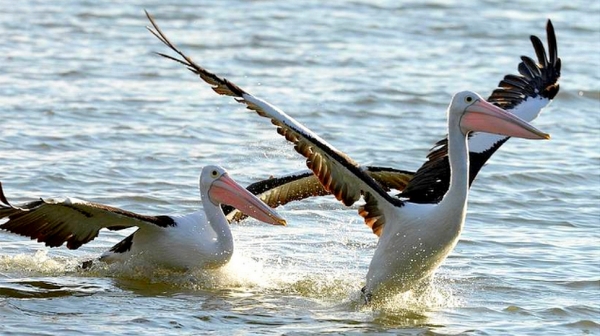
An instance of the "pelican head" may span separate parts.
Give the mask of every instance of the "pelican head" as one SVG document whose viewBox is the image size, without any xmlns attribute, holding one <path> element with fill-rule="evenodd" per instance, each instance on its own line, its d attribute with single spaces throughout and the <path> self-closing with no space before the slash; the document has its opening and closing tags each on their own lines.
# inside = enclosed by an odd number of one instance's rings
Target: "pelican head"
<svg viewBox="0 0 600 336">
<path fill-rule="evenodd" d="M 550 139 L 549 135 L 541 131 L 515 115 L 504 110 L 488 102 L 475 92 L 467 91 L 463 91 L 454 95 L 452 101 L 448 110 L 449 118 L 458 119 L 461 132 L 466 136 L 469 132 L 473 132 L 477 131 L 530 139 Z"/>
<path fill-rule="evenodd" d="M 200 178 L 200 187 L 201 193 L 205 191 L 211 203 L 217 206 L 224 204 L 232 206 L 244 213 L 258 220 L 275 225 L 285 225 L 286 221 L 267 205 L 254 195 L 241 186 L 230 177 L 225 169 L 221 167 L 211 165 L 203 168 Z"/>
</svg>

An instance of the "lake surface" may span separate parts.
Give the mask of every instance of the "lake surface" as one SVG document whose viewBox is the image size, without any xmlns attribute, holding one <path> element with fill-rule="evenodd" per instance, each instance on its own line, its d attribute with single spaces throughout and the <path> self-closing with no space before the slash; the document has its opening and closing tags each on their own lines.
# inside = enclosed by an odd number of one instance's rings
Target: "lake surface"
<svg viewBox="0 0 600 336">
<path fill-rule="evenodd" d="M 144 8 L 153 14 L 164 32 L 197 62 L 283 109 L 360 163 L 416 170 L 423 162 L 429 148 L 445 134 L 445 109 L 453 93 L 467 88 L 488 96 L 506 73 L 515 73 L 520 55 L 535 56 L 528 37 L 533 33 L 545 41 L 546 18 L 553 19 L 563 65 L 560 94 L 533 124 L 552 135 L 552 141 L 511 140 L 497 152 L 471 188 L 467 220 L 459 244 L 438 271 L 431 286 L 422 294 L 402 294 L 377 307 L 363 307 L 359 295 L 377 240 L 353 208 L 345 208 L 330 196 L 292 203 L 278 210 L 288 221 L 288 227 L 273 227 L 250 219 L 233 226 L 236 248 L 232 262 L 221 270 L 180 273 L 135 264 L 100 266 L 84 272 L 76 268 L 81 261 L 96 257 L 132 231 L 106 232 L 75 252 L 64 248 L 49 249 L 27 238 L 0 231 L 0 334 L 86 334 L 235 335 L 327 333 L 337 334 L 480 335 L 600 335 L 600 3 L 594 1 L 544 2 L 523 0 L 515 2 L 435 1 L 345 1 L 341 2 L 225 1 L 91 1 L 56 2 L 0 0 L 0 57 L 1 179 L 6 195 L 15 205 L 41 197 L 71 196 L 149 214 L 186 214 L 199 208 L 198 175 L 205 164 L 221 164 L 242 184 L 304 169 L 304 160 L 278 135 L 268 121 L 249 112 L 229 98 L 218 96 L 181 66 L 154 55 L 167 49 L 145 29 Z"/>
</svg>

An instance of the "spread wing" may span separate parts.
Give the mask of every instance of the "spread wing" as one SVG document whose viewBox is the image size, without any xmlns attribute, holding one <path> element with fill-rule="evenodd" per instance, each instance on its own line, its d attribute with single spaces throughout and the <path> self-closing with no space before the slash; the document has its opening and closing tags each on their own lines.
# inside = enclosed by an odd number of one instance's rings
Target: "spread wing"
<svg viewBox="0 0 600 336">
<path fill-rule="evenodd" d="M 44 242 L 46 246 L 57 247 L 66 242 L 69 249 L 76 249 L 98 236 L 100 230 L 104 228 L 111 230 L 119 230 L 129 227 L 141 227 L 151 225 L 157 225 L 163 227 L 176 225 L 171 217 L 163 216 L 145 216 L 117 208 L 72 198 L 52 199 L 42 199 L 17 206 L 11 205 L 5 196 L 0 182 L 0 221 L 7 218 L 7 221 L 0 225 L 0 229 L 35 239 L 39 242 Z"/>
<path fill-rule="evenodd" d="M 279 177 L 274 177 L 251 184 L 246 188 L 251 192 L 256 195 L 264 202 L 273 208 L 293 201 L 302 200 L 311 197 L 329 195 L 312 171 L 305 171 L 301 172 Z M 366 173 L 381 185 L 388 192 L 393 189 L 402 191 L 408 183 L 414 173 L 387 167 L 381 167 L 369 166 L 365 168 Z M 248 216 L 230 206 L 222 205 L 225 214 L 229 221 L 240 221 Z"/>
<path fill-rule="evenodd" d="M 278 133 L 294 144 L 295 150 L 306 158 L 307 167 L 313 172 L 325 189 L 346 205 L 353 205 L 364 193 L 366 204 L 359 209 L 359 214 L 365 218 L 365 222 L 377 233 L 380 229 L 374 230 L 373 225 L 381 226 L 386 222 L 381 207 L 385 204 L 397 207 L 403 206 L 404 202 L 398 198 L 392 197 L 372 178 L 366 173 L 364 169 L 345 154 L 326 142 L 317 135 L 276 107 L 248 93 L 233 83 L 210 72 L 195 63 L 188 57 L 180 51 L 167 39 L 150 15 L 146 13 L 154 29 L 147 27 L 152 34 L 182 58 L 180 59 L 161 53 L 159 55 L 185 65 L 189 70 L 196 74 L 204 81 L 211 86 L 216 93 L 234 97 L 238 102 L 246 104 L 247 108 L 256 112 L 261 116 L 268 118 L 277 128 Z M 371 210 L 365 212 L 365 207 Z"/>
<path fill-rule="evenodd" d="M 561 61 L 558 55 L 556 37 L 552 23 L 549 19 L 546 27 L 548 46 L 548 54 L 539 38 L 535 36 L 530 37 L 535 52 L 538 59 L 537 63 L 529 57 L 525 56 L 520 57 L 522 61 L 518 66 L 519 75 L 507 74 L 487 100 L 492 103 L 517 115 L 527 121 L 531 121 L 537 117 L 543 108 L 551 102 L 559 91 L 559 80 L 561 68 Z M 416 203 L 437 203 L 442 199 L 449 187 L 450 171 L 448 159 L 447 138 L 439 141 L 428 154 L 427 161 L 419 168 L 406 188 L 399 196 Z M 509 138 L 503 136 L 484 133 L 472 133 L 469 139 L 470 159 L 470 184 L 474 180 L 480 170 L 487 161 Z"/>
</svg>

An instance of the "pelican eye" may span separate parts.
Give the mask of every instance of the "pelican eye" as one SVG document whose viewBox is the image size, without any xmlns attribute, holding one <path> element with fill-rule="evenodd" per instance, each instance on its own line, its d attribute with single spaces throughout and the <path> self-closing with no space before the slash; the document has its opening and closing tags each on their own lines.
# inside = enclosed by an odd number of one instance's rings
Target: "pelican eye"
<svg viewBox="0 0 600 336">
<path fill-rule="evenodd" d="M 218 176 L 218 172 L 216 170 L 212 170 L 214 171 L 211 171 L 211 175 L 212 177 L 216 177 Z"/>
<path fill-rule="evenodd" d="M 466 97 L 465 98 L 465 102 L 470 103 L 474 101 L 473 97 L 472 96 L 468 96 Z"/>
</svg>

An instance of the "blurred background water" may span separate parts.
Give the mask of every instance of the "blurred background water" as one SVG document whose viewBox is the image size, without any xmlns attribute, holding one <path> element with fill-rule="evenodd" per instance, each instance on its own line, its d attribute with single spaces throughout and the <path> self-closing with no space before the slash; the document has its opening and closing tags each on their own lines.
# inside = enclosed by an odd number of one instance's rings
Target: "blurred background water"
<svg viewBox="0 0 600 336">
<path fill-rule="evenodd" d="M 359 294 L 376 241 L 353 208 L 346 208 L 330 197 L 290 204 L 279 209 L 289 227 L 271 227 L 249 219 L 233 227 L 237 247 L 232 263 L 219 271 L 182 273 L 149 270 L 141 265 L 107 266 L 84 272 L 76 269 L 79 262 L 98 255 L 131 232 L 106 232 L 77 251 L 50 248 L 16 235 L 0 231 L 0 334 L 258 334 L 351 333 L 504 335 L 509 334 L 599 334 L 600 312 L 600 169 L 600 3 L 584 1 L 557 2 L 543 1 L 349 1 L 332 2 L 234 1 L 83 1 L 61 2 L 0 0 L 0 60 L 1 180 L 9 200 L 16 204 L 40 197 L 71 196 L 150 214 L 190 213 L 200 206 L 197 178 L 203 165 L 222 164 L 242 184 L 303 169 L 303 160 L 275 132 L 271 125 L 226 97 L 219 97 L 182 67 L 152 54 L 167 51 L 145 28 L 144 8 L 153 14 L 167 35 L 197 62 L 282 108 L 360 163 L 417 170 L 430 147 L 445 134 L 445 108 L 454 92 L 469 88 L 487 97 L 506 73 L 515 73 L 520 54 L 534 56 L 528 37 L 533 33 L 545 41 L 545 21 L 553 19 L 563 66 L 560 94 L 533 124 L 552 135 L 552 141 L 511 140 L 497 152 L 471 189 L 467 222 L 458 246 L 438 271 L 431 287 L 423 295 L 403 294 L 374 309 L 358 305 Z"/>
</svg>

